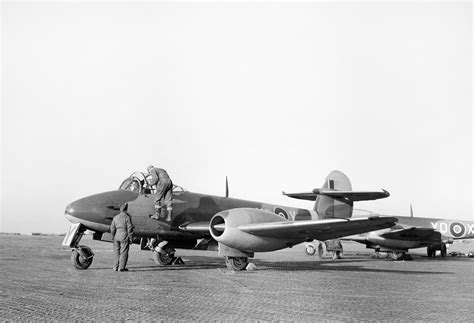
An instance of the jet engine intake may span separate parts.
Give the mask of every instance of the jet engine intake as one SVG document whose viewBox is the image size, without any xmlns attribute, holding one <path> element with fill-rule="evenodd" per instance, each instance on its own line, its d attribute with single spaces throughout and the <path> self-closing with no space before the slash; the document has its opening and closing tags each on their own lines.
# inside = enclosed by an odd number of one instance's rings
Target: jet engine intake
<svg viewBox="0 0 474 323">
<path fill-rule="evenodd" d="M 251 252 L 261 252 L 279 250 L 298 243 L 291 240 L 278 239 L 256 235 L 240 230 L 238 226 L 245 225 L 263 223 L 287 221 L 280 216 L 272 212 L 259 209 L 247 208 L 235 208 L 217 213 L 210 221 L 210 232 L 212 237 L 218 242 L 235 249 Z"/>
</svg>

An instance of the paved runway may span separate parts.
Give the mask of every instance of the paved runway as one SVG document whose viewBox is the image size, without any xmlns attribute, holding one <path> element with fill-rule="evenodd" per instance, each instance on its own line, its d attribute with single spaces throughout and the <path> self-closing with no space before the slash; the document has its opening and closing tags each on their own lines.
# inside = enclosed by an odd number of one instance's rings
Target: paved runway
<svg viewBox="0 0 474 323">
<path fill-rule="evenodd" d="M 96 255 L 90 269 L 81 271 L 75 270 L 70 261 L 71 250 L 61 247 L 62 237 L 0 235 L 0 262 L 1 274 L 0 297 L 0 320 L 119 320 L 216 321 L 254 320 L 311 321 L 319 320 L 342 321 L 472 321 L 474 306 L 474 258 L 458 258 L 432 259 L 416 254 L 413 261 L 395 261 L 373 259 L 362 247 L 358 249 L 351 244 L 344 244 L 345 252 L 344 259 L 334 262 L 328 258 L 323 260 L 305 255 L 302 246 L 271 253 L 259 253 L 254 261 L 258 271 L 235 273 L 227 272 L 223 259 L 214 252 L 192 251 L 178 251 L 187 265 L 183 267 L 159 267 L 153 264 L 150 252 L 140 251 L 138 246 L 133 246 L 128 266 L 129 272 L 112 272 L 112 245 L 91 240 L 88 235 L 80 242 L 91 247 Z"/>
</svg>

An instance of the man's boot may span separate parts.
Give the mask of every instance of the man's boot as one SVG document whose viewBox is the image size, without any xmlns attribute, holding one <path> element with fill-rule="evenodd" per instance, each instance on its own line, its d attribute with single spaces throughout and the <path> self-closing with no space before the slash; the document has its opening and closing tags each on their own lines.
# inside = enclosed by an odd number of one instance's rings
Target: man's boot
<svg viewBox="0 0 474 323">
<path fill-rule="evenodd" d="M 162 208 L 155 208 L 155 212 L 154 214 L 150 216 L 150 218 L 158 220 L 160 219 L 160 215 L 161 211 Z"/>
</svg>

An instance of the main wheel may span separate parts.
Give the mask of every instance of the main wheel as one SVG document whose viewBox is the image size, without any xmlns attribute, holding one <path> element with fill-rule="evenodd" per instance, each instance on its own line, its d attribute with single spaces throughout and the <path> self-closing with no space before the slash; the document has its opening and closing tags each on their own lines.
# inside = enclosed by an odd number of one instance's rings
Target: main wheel
<svg viewBox="0 0 474 323">
<path fill-rule="evenodd" d="M 391 251 L 390 256 L 393 260 L 403 260 L 405 257 L 405 252 L 392 252 Z"/>
<path fill-rule="evenodd" d="M 229 270 L 237 271 L 241 271 L 245 269 L 247 267 L 248 263 L 248 258 L 244 257 L 225 257 L 226 265 L 227 266 Z"/>
<path fill-rule="evenodd" d="M 154 251 L 153 252 L 153 258 L 155 263 L 163 266 L 172 264 L 175 258 L 174 254 L 174 250 L 170 248 L 165 248 L 167 249 L 163 249 L 167 252 L 166 253 L 162 253 Z"/>
<path fill-rule="evenodd" d="M 84 270 L 88 268 L 91 264 L 93 260 L 94 255 L 89 247 L 85 246 L 78 246 L 78 248 L 74 249 L 71 256 L 71 260 L 75 268 L 80 270 Z"/>
<path fill-rule="evenodd" d="M 389 256 L 388 252 L 379 251 L 375 251 L 375 254 L 377 258 L 387 258 Z"/>
<path fill-rule="evenodd" d="M 305 250 L 307 254 L 311 256 L 315 254 L 316 253 L 316 249 L 314 245 L 312 244 L 307 244 Z"/>
</svg>

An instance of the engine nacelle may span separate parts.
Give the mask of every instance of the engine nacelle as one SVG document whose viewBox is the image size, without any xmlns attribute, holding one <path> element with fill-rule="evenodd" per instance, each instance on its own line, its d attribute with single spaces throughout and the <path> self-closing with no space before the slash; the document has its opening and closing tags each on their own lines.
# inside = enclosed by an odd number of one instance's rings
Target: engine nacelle
<svg viewBox="0 0 474 323">
<path fill-rule="evenodd" d="M 278 222 L 287 221 L 280 216 L 268 211 L 258 209 L 246 208 L 235 208 L 217 213 L 210 221 L 210 233 L 215 240 L 229 247 L 243 251 L 258 252 L 274 251 L 288 247 L 300 242 L 288 241 L 269 237 L 265 237 L 251 234 L 240 230 L 239 226 L 244 225 L 261 223 Z"/>
</svg>

